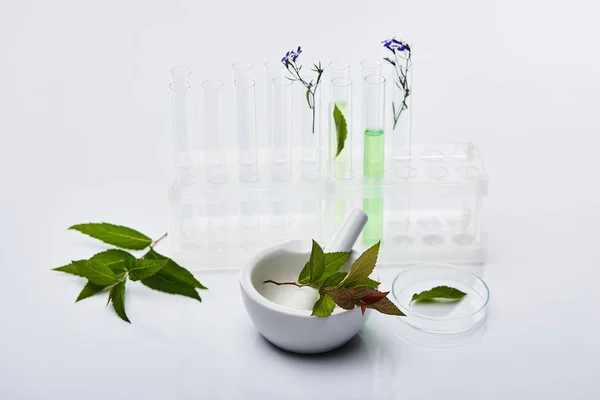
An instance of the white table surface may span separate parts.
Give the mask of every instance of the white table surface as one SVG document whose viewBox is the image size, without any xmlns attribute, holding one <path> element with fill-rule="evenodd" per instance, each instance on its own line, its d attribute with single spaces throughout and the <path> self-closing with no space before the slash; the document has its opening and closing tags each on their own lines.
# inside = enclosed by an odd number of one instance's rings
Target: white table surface
<svg viewBox="0 0 600 400">
<path fill-rule="evenodd" d="M 4 1 L 0 1 L 0 175 L 3 185 L 0 198 L 0 399 L 301 399 L 323 397 L 335 399 L 600 399 L 599 368 L 600 290 L 598 149 L 600 93 L 597 6 L 583 0 L 534 2 L 506 1 L 360 2 L 306 1 L 302 10 L 322 9 L 307 28 L 285 28 L 307 15 L 292 10 L 291 3 L 266 1 L 205 3 L 190 1 Z M 106 221 L 132 226 L 157 238 L 166 230 L 167 208 L 162 151 L 170 124 L 168 70 L 174 65 L 190 65 L 197 79 L 229 79 L 229 63 L 245 59 L 257 65 L 300 43 L 316 60 L 348 59 L 355 68 L 361 59 L 380 55 L 378 40 L 395 33 L 415 44 L 414 140 L 423 143 L 473 141 L 481 148 L 490 179 L 490 193 L 486 200 L 485 224 L 488 240 L 488 261 L 482 274 L 493 292 L 485 333 L 469 345 L 439 350 L 399 338 L 400 326 L 376 314 L 356 339 L 342 350 L 318 357 L 295 356 L 275 349 L 259 336 L 241 306 L 236 272 L 204 272 L 197 275 L 211 290 L 203 294 L 203 303 L 151 291 L 140 285 L 130 284 L 126 306 L 133 325 L 122 323 L 99 296 L 73 305 L 83 281 L 49 270 L 73 259 L 87 257 L 104 247 L 65 228 L 85 221 Z M 394 271 L 386 271 L 383 282 L 391 281 Z"/>
</svg>

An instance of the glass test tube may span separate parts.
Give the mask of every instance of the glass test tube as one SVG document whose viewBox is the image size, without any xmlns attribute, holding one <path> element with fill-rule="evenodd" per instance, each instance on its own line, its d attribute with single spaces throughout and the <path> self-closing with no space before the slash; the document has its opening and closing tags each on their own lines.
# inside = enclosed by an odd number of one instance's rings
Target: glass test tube
<svg viewBox="0 0 600 400">
<path fill-rule="evenodd" d="M 364 100 L 363 104 L 365 120 L 363 166 L 363 173 L 366 181 L 374 185 L 372 192 L 369 197 L 363 198 L 363 209 L 369 218 L 363 232 L 363 243 L 370 246 L 383 238 L 383 221 L 384 203 L 379 182 L 384 177 L 384 137 L 385 115 L 385 78 L 380 75 L 370 75 L 364 79 Z"/>
<path fill-rule="evenodd" d="M 411 151 L 411 131 L 412 97 L 412 63 L 405 64 L 403 60 L 397 59 L 396 61 L 402 65 L 402 70 L 406 77 L 406 88 L 403 88 L 398 84 L 396 76 L 392 97 L 393 105 L 390 110 L 392 113 L 393 126 L 392 133 L 392 160 L 400 164 L 394 167 L 402 173 L 407 164 L 406 163 L 411 160 L 412 156 Z"/>
<path fill-rule="evenodd" d="M 266 110 L 266 116 L 268 131 L 268 139 L 270 144 L 272 140 L 273 130 L 273 123 L 272 119 L 273 111 L 273 85 L 272 83 L 275 78 L 284 76 L 285 67 L 282 62 L 278 61 L 273 61 L 264 63 L 265 73 L 265 80 Z"/>
<path fill-rule="evenodd" d="M 209 183 L 222 183 L 227 181 L 226 158 L 226 152 L 223 135 L 223 123 L 222 82 L 214 80 L 202 82 L 204 106 L 204 139 L 205 159 L 206 177 Z"/>
<path fill-rule="evenodd" d="M 345 78 L 349 78 L 350 68 L 349 64 L 344 61 L 336 61 L 329 63 L 330 79 L 331 80 L 341 77 Z"/>
<path fill-rule="evenodd" d="M 363 60 L 361 63 L 361 68 L 363 83 L 364 79 L 368 76 L 375 75 L 381 75 L 382 71 L 382 65 L 379 61 L 375 60 Z"/>
<path fill-rule="evenodd" d="M 381 179 L 384 175 L 384 137 L 385 115 L 385 85 L 386 81 L 384 77 L 380 75 L 373 75 L 365 78 L 365 94 L 363 103 L 365 119 L 364 144 L 364 162 L 363 173 L 366 178 L 375 179 Z"/>
<path fill-rule="evenodd" d="M 353 175 L 352 162 L 353 150 L 352 125 L 352 80 L 347 77 L 350 68 L 337 67 L 331 69 L 333 75 L 347 75 L 345 76 L 340 76 L 331 80 L 330 111 L 329 117 L 330 123 L 330 166 L 331 176 L 335 179 L 351 179 Z M 333 203 L 334 229 L 337 230 L 345 218 L 350 208 L 351 202 L 347 199 L 335 199 Z M 336 108 L 346 124 L 347 137 L 343 145 L 343 149 L 338 153 L 338 139 L 336 127 Z"/>
<path fill-rule="evenodd" d="M 329 116 L 330 126 L 330 150 L 329 154 L 332 165 L 332 176 L 336 179 L 351 179 L 353 174 L 352 165 L 352 80 L 346 77 L 339 77 L 331 80 L 331 103 Z M 346 127 L 346 138 L 343 144 L 338 142 L 338 137 L 337 130 L 344 122 Z"/>
<path fill-rule="evenodd" d="M 271 117 L 272 121 L 273 131 L 269 138 L 269 158 L 271 178 L 276 181 L 284 181 L 291 178 L 292 170 L 292 145 L 291 141 L 292 131 L 292 126 L 293 82 L 285 77 L 281 76 L 273 79 L 271 83 L 272 87 L 273 100 Z"/>
<path fill-rule="evenodd" d="M 380 61 L 372 59 L 363 60 L 360 64 L 361 66 L 361 83 L 360 88 L 358 88 L 361 92 L 361 100 L 364 105 L 366 92 L 365 87 L 365 77 L 373 75 L 383 75 L 382 70 L 382 64 Z M 365 109 L 363 105 L 361 112 L 361 129 L 364 130 L 365 128 Z M 364 142 L 363 144 L 364 135 L 361 135 L 358 139 L 364 149 Z"/>
<path fill-rule="evenodd" d="M 177 67 L 172 69 L 171 69 L 170 73 L 172 82 L 177 82 L 181 81 L 190 82 L 191 76 L 191 71 L 189 68 L 185 67 Z"/>
<path fill-rule="evenodd" d="M 247 62 L 237 62 L 232 65 L 233 76 L 234 82 L 239 79 L 245 78 L 252 79 L 252 72 L 253 68 L 252 64 L 251 64 Z"/>
<path fill-rule="evenodd" d="M 312 107 L 309 107 L 305 88 L 301 87 L 300 105 L 301 111 L 302 160 L 302 178 L 306 180 L 319 180 L 321 177 L 321 89 L 322 83 L 316 89 Z M 316 82 L 316 76 L 309 76 L 304 78 L 308 82 Z"/>
<path fill-rule="evenodd" d="M 238 177 L 241 182 L 253 182 L 258 180 L 257 155 L 256 130 L 255 99 L 255 84 L 254 80 L 247 78 L 242 78 L 234 81 L 235 91 L 235 106 L 236 131 L 238 158 Z"/>
<path fill-rule="evenodd" d="M 169 86 L 172 93 L 173 117 L 173 152 L 179 180 L 183 184 L 190 184 L 196 181 L 192 169 L 193 162 L 191 157 L 189 140 L 192 122 L 192 115 L 191 86 L 189 82 L 181 81 L 174 81 Z"/>
</svg>

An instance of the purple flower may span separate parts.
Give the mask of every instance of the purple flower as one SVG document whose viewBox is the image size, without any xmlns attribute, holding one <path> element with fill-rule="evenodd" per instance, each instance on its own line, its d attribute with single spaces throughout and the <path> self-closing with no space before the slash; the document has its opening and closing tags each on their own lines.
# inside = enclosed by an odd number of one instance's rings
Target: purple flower
<svg viewBox="0 0 600 400">
<path fill-rule="evenodd" d="M 401 52 L 405 51 L 406 50 L 410 51 L 410 48 L 408 44 L 399 40 L 398 40 L 394 37 L 390 38 L 392 39 L 387 39 L 381 42 L 382 44 L 383 42 L 384 47 L 394 52 L 396 51 Z"/>
<path fill-rule="evenodd" d="M 288 51 L 285 56 L 281 59 L 281 62 L 285 64 L 286 66 L 291 62 L 295 62 L 298 58 L 302 50 L 300 46 L 299 45 L 296 51 Z"/>
</svg>

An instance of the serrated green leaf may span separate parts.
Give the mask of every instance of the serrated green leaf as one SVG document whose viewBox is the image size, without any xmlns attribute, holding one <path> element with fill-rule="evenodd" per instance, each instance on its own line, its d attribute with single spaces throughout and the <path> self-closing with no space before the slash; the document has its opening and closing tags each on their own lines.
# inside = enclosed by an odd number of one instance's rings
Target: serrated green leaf
<svg viewBox="0 0 600 400">
<path fill-rule="evenodd" d="M 163 268 L 167 264 L 168 260 L 166 259 L 136 259 L 133 265 L 129 271 L 129 277 L 132 281 L 136 281 L 151 277 L 153 275 Z"/>
<path fill-rule="evenodd" d="M 405 314 L 400 310 L 386 297 L 376 303 L 368 305 L 366 305 L 366 308 L 370 308 L 384 314 L 400 316 L 405 316 Z"/>
<path fill-rule="evenodd" d="M 80 266 L 86 263 L 88 261 L 86 260 L 79 260 L 75 261 L 72 261 L 71 263 L 64 266 L 58 267 L 53 269 L 53 270 L 70 274 L 82 277 L 84 277 L 84 276 L 80 270 Z"/>
<path fill-rule="evenodd" d="M 342 287 L 346 287 L 348 288 L 355 287 L 365 281 L 374 270 L 377 260 L 380 242 L 378 242 L 363 253 L 359 257 L 353 264 L 346 278 L 342 283 Z"/>
<path fill-rule="evenodd" d="M 319 244 L 314 240 L 312 242 L 312 248 L 310 257 L 310 261 L 313 265 L 312 272 L 310 276 L 310 283 L 314 283 L 318 281 L 321 277 L 325 271 L 325 256 L 323 250 Z"/>
<path fill-rule="evenodd" d="M 447 286 L 438 286 L 429 290 L 414 294 L 410 302 L 411 305 L 415 301 L 419 301 L 430 300 L 434 301 L 439 299 L 452 300 L 459 300 L 466 296 L 466 293 L 454 288 Z"/>
<path fill-rule="evenodd" d="M 120 318 L 129 323 L 131 323 L 126 314 L 125 309 L 125 285 L 127 281 L 123 280 L 112 287 L 109 297 L 111 300 L 115 311 Z"/>
<path fill-rule="evenodd" d="M 337 288 L 335 289 L 325 290 L 325 293 L 330 296 L 335 303 L 340 307 L 346 310 L 350 310 L 354 308 L 359 302 L 353 289 L 345 288 Z"/>
<path fill-rule="evenodd" d="M 332 288 L 337 286 L 343 281 L 347 274 L 346 272 L 337 272 L 325 279 L 321 285 L 321 287 L 326 288 Z"/>
<path fill-rule="evenodd" d="M 346 261 L 350 254 L 350 252 L 332 252 L 325 254 L 325 271 L 322 278 L 324 277 L 328 277 L 339 271 L 339 270 L 343 265 Z"/>
<path fill-rule="evenodd" d="M 95 254 L 91 259 L 109 267 L 117 275 L 125 273 L 127 271 L 126 264 L 126 260 L 131 260 L 136 258 L 129 253 L 125 251 L 117 249 L 110 249 L 103 252 Z"/>
<path fill-rule="evenodd" d="M 80 301 L 84 299 L 92 296 L 99 293 L 107 287 L 106 285 L 97 285 L 89 281 L 88 281 L 78 296 L 76 300 L 76 302 Z"/>
<path fill-rule="evenodd" d="M 167 264 L 160 270 L 163 275 L 168 276 L 174 280 L 191 286 L 198 289 L 204 290 L 208 290 L 208 288 L 199 282 L 194 276 L 191 272 L 177 264 L 175 261 L 158 253 L 154 250 L 150 249 L 143 258 L 148 259 L 167 259 Z"/>
<path fill-rule="evenodd" d="M 375 289 L 380 285 L 380 282 L 378 282 L 369 278 L 368 278 L 362 282 L 354 287 L 365 287 Z"/>
<path fill-rule="evenodd" d="M 112 270 L 108 267 L 93 260 L 88 260 L 78 264 L 78 270 L 82 276 L 86 278 L 93 283 L 97 285 L 111 285 L 117 282 L 118 278 Z"/>
<path fill-rule="evenodd" d="M 335 303 L 331 297 L 327 294 L 322 292 L 318 300 L 314 305 L 313 310 L 311 315 L 319 317 L 326 317 L 330 315 L 333 311 L 335 307 Z"/>
<path fill-rule="evenodd" d="M 347 136 L 347 123 L 345 118 L 337 104 L 334 105 L 333 115 L 336 131 L 337 149 L 336 153 L 335 158 L 341 153 L 344 148 L 345 143 Z"/>
<path fill-rule="evenodd" d="M 306 284 L 310 283 L 310 278 L 313 267 L 312 263 L 309 260 L 305 265 L 303 269 L 301 271 L 298 278 L 298 283 L 302 284 Z"/>
<path fill-rule="evenodd" d="M 152 289 L 167 293 L 180 295 L 192 298 L 201 301 L 201 299 L 195 288 L 180 281 L 168 275 L 163 274 L 160 270 L 158 273 L 148 278 L 141 280 L 142 284 Z"/>
<path fill-rule="evenodd" d="M 127 227 L 105 223 L 88 223 L 71 226 L 69 230 L 76 230 L 89 236 L 95 238 L 104 242 L 124 249 L 141 250 L 149 246 L 153 242 L 150 238 L 143 234 L 137 231 Z"/>
</svg>

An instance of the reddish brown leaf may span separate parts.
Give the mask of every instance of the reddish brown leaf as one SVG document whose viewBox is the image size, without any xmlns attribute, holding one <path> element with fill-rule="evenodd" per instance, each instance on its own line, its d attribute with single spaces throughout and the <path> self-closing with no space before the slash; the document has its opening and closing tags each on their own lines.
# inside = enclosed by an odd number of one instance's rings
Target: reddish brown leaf
<svg viewBox="0 0 600 400">
<path fill-rule="evenodd" d="M 367 306 L 361 301 L 360 304 L 361 309 L 362 313 L 362 315 L 364 315 L 366 311 Z"/>
<path fill-rule="evenodd" d="M 375 289 L 367 287 L 354 287 L 356 288 L 352 288 L 352 289 L 357 297 L 357 298 L 361 298 L 363 297 L 374 293 L 378 293 L 379 292 Z"/>
<path fill-rule="evenodd" d="M 353 309 L 358 302 L 358 298 L 357 298 L 353 289 L 341 288 L 335 289 L 325 290 L 325 293 L 329 295 L 338 306 L 344 309 L 349 310 Z"/>
<path fill-rule="evenodd" d="M 368 294 L 360 298 L 361 302 L 365 303 L 367 305 L 375 304 L 381 300 L 386 297 L 389 292 L 378 292 L 374 293 Z"/>
<path fill-rule="evenodd" d="M 384 297 L 378 302 L 367 306 L 367 307 L 378 311 L 384 314 L 400 316 L 405 316 L 405 314 L 400 310 L 386 297 Z"/>
</svg>

